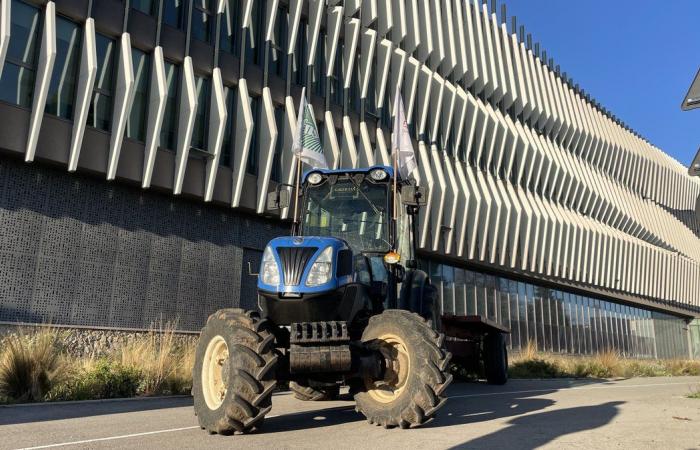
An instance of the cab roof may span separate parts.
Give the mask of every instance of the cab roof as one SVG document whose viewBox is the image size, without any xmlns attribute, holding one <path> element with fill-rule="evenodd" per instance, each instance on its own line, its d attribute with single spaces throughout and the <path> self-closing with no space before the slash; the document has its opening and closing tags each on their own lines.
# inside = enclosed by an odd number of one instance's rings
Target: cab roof
<svg viewBox="0 0 700 450">
<path fill-rule="evenodd" d="M 394 175 L 393 167 L 384 165 L 374 165 L 369 167 L 363 168 L 349 168 L 327 169 L 315 168 L 305 171 L 302 178 L 302 183 L 306 182 L 308 175 L 315 172 L 321 173 L 325 175 L 338 174 L 366 173 L 368 173 L 375 169 L 381 169 L 385 170 L 388 174 L 390 179 L 392 179 Z"/>
</svg>

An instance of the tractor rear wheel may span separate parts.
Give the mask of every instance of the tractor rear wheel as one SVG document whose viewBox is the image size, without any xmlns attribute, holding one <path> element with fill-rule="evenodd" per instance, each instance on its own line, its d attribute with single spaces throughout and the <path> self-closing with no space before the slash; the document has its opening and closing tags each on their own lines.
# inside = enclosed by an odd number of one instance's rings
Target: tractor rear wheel
<svg viewBox="0 0 700 450">
<path fill-rule="evenodd" d="M 338 398 L 339 394 L 339 386 L 320 388 L 322 387 L 313 387 L 306 384 L 293 381 L 289 383 L 290 390 L 294 393 L 294 397 L 303 401 L 319 401 L 334 400 Z"/>
<path fill-rule="evenodd" d="M 431 329 L 427 321 L 417 314 L 402 310 L 387 310 L 371 318 L 362 336 L 363 343 L 369 348 L 379 352 L 384 359 L 383 364 L 385 368 L 383 378 L 378 380 L 368 378 L 359 383 L 359 392 L 355 393 L 356 409 L 364 414 L 369 422 L 389 428 L 397 426 L 404 428 L 419 426 L 430 420 L 445 402 L 445 390 L 452 380 L 452 376 L 448 371 L 448 366 L 451 355 L 441 348 L 444 336 Z"/>
<path fill-rule="evenodd" d="M 236 432 L 247 432 L 260 426 L 271 407 L 271 395 L 276 386 L 275 369 L 278 358 L 278 353 L 274 346 L 274 337 L 269 330 L 268 321 L 262 320 L 256 312 L 247 312 L 241 309 L 223 309 L 210 316 L 207 323 L 203 329 L 196 349 L 192 393 L 194 400 L 194 407 L 200 426 L 212 434 L 216 433 L 226 435 Z"/>
<path fill-rule="evenodd" d="M 484 338 L 483 351 L 483 356 L 486 379 L 489 384 L 500 385 L 504 385 L 508 379 L 508 359 L 504 333 L 495 332 L 487 334 Z"/>
</svg>

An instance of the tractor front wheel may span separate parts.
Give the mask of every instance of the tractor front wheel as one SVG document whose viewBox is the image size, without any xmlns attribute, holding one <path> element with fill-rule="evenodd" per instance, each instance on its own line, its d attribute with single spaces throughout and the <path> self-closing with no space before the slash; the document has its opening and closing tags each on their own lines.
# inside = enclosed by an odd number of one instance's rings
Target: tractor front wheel
<svg viewBox="0 0 700 450">
<path fill-rule="evenodd" d="M 356 409 L 364 414 L 369 422 L 387 428 L 398 426 L 406 428 L 422 425 L 431 419 L 446 400 L 444 393 L 452 378 L 448 371 L 450 355 L 441 348 L 444 336 L 431 329 L 427 321 L 417 314 L 402 310 L 387 310 L 380 314 L 372 317 L 362 335 L 362 340 L 366 347 L 380 353 L 384 371 L 382 379 L 365 379 L 355 387 Z"/>
<path fill-rule="evenodd" d="M 278 353 L 274 346 L 274 336 L 270 333 L 267 321 L 261 320 L 257 312 L 246 312 L 240 309 L 223 309 L 210 316 L 201 333 L 195 356 L 192 393 L 194 400 L 194 409 L 201 427 L 211 433 L 227 435 L 237 432 L 248 432 L 260 426 L 265 416 L 271 409 L 271 395 L 276 386 L 275 369 L 278 358 Z"/>
</svg>

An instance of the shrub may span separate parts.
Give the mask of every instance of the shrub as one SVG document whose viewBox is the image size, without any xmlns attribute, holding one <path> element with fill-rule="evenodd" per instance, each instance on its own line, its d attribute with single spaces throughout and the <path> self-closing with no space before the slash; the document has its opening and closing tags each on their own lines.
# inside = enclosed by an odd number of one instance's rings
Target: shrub
<svg viewBox="0 0 700 450">
<path fill-rule="evenodd" d="M 122 347 L 116 360 L 123 366 L 137 368 L 141 371 L 142 378 L 139 393 L 144 395 L 171 394 L 187 393 L 191 388 L 191 372 L 194 361 L 194 345 L 188 345 L 180 346 L 176 345 L 175 335 L 176 323 L 169 322 L 157 329 L 153 329 L 145 335 L 133 339 Z"/>
<path fill-rule="evenodd" d="M 106 359 L 100 359 L 94 365 L 90 364 L 74 373 L 52 390 L 47 397 L 48 400 L 77 400 L 122 398 L 133 397 L 137 395 L 142 376 L 138 369 L 124 366 Z"/>
<path fill-rule="evenodd" d="M 509 366 L 509 375 L 514 378 L 552 378 L 565 376 L 557 365 L 544 359 L 538 358 L 532 359 L 524 359 L 516 361 Z"/>
<path fill-rule="evenodd" d="M 52 328 L 42 328 L 29 334 L 22 330 L 15 334 L 9 335 L 4 340 L 2 352 L 0 356 L 0 395 L 10 402 L 28 402 L 41 401 L 55 383 L 59 382 L 64 373 L 61 354 L 60 341 L 62 334 Z"/>
</svg>

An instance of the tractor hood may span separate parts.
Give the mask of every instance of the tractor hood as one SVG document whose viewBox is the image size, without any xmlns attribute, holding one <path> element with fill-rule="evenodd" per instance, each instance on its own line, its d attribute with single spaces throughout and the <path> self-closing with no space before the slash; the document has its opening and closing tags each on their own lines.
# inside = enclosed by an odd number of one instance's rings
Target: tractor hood
<svg viewBox="0 0 700 450">
<path fill-rule="evenodd" d="M 270 241 L 264 252 L 257 283 L 259 290 L 283 294 L 291 298 L 303 297 L 303 295 L 331 291 L 352 282 L 352 252 L 346 242 L 340 239 L 330 237 L 300 236 L 277 237 Z"/>
</svg>

